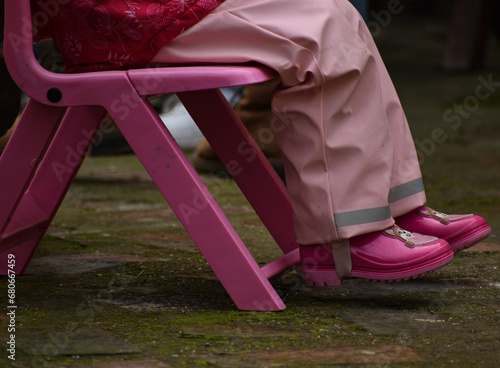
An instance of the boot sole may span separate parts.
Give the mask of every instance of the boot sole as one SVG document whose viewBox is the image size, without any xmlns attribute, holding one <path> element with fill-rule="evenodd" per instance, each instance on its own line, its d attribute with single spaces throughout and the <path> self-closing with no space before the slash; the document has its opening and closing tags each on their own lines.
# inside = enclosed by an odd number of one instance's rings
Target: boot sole
<svg viewBox="0 0 500 368">
<path fill-rule="evenodd" d="M 362 278 L 368 281 L 395 282 L 406 281 L 426 274 L 436 270 L 446 265 L 452 261 L 454 257 L 454 252 L 450 250 L 439 257 L 437 257 L 422 265 L 408 269 L 392 270 L 386 272 L 378 270 L 365 270 L 353 269 L 351 273 L 351 278 Z M 323 269 L 300 267 L 298 271 L 301 276 L 304 280 L 306 284 L 313 286 L 339 286 L 343 283 L 338 277 L 334 268 Z"/>
<path fill-rule="evenodd" d="M 479 228 L 475 229 L 468 233 L 462 235 L 456 238 L 448 240 L 449 243 L 452 250 L 456 253 L 471 247 L 475 245 L 486 238 L 491 234 L 491 227 L 485 224 Z"/>
</svg>

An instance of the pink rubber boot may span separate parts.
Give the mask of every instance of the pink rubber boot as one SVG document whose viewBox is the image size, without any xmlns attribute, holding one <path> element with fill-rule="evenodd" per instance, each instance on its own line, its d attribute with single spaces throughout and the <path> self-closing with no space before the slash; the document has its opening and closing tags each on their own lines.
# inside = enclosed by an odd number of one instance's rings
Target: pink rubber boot
<svg viewBox="0 0 500 368">
<path fill-rule="evenodd" d="M 473 246 L 490 235 L 491 229 L 483 218 L 479 216 L 471 214 L 461 215 L 449 215 L 435 211 L 428 207 L 419 207 L 419 208 L 407 214 L 395 219 L 397 225 L 408 230 L 437 237 L 448 241 L 453 251 L 457 252 Z"/>
<path fill-rule="evenodd" d="M 401 281 L 420 276 L 440 268 L 452 261 L 454 254 L 447 241 L 430 236 L 407 232 L 395 225 L 392 228 L 351 238 L 348 242 L 350 253 L 350 274 L 346 275 L 345 271 L 338 273 L 339 263 L 335 263 L 336 246 L 331 244 L 307 245 L 300 245 L 300 251 L 301 263 L 299 272 L 308 285 L 335 286 L 341 285 L 342 278 L 353 277 L 376 281 Z"/>
</svg>

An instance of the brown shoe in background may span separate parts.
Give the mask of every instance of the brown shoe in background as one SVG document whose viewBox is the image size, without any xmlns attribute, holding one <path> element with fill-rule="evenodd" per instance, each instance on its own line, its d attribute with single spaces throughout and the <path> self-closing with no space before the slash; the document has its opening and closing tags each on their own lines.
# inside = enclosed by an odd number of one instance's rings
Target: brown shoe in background
<svg viewBox="0 0 500 368">
<path fill-rule="evenodd" d="M 245 91 L 235 111 L 277 173 L 284 179 L 283 164 L 280 151 L 276 143 L 270 124 L 272 118 L 271 101 L 273 91 L 280 82 L 277 78 L 276 79 L 262 83 L 246 86 Z M 202 138 L 198 144 L 193 154 L 192 161 L 194 168 L 200 172 L 222 175 L 227 174 L 225 167 L 219 159 L 206 139 Z"/>
</svg>

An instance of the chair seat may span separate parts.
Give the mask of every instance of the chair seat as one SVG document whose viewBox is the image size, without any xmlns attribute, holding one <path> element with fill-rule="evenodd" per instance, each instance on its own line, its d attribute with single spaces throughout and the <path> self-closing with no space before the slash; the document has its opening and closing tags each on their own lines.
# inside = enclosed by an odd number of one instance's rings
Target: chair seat
<svg viewBox="0 0 500 368">
<path fill-rule="evenodd" d="M 241 86 L 263 82 L 277 77 L 276 71 L 261 65 L 253 63 L 248 64 L 197 65 L 189 66 L 178 66 L 174 65 L 160 66 L 156 66 L 152 69 L 134 69 L 127 72 L 129 78 L 133 85 L 141 92 L 148 95 L 166 93 L 175 93 L 185 91 L 190 91 L 229 87 L 236 86 Z"/>
</svg>

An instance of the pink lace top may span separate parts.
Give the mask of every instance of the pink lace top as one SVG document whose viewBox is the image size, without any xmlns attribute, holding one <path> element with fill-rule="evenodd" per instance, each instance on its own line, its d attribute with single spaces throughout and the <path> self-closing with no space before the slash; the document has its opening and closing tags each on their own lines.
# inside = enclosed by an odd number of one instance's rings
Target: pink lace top
<svg viewBox="0 0 500 368">
<path fill-rule="evenodd" d="M 63 56 L 68 72 L 135 68 L 143 66 L 149 62 L 163 46 L 182 32 L 198 22 L 225 0 L 74 0 L 56 1 L 47 6 L 47 2 L 32 0 L 32 12 L 37 40 L 52 37 Z"/>
</svg>

